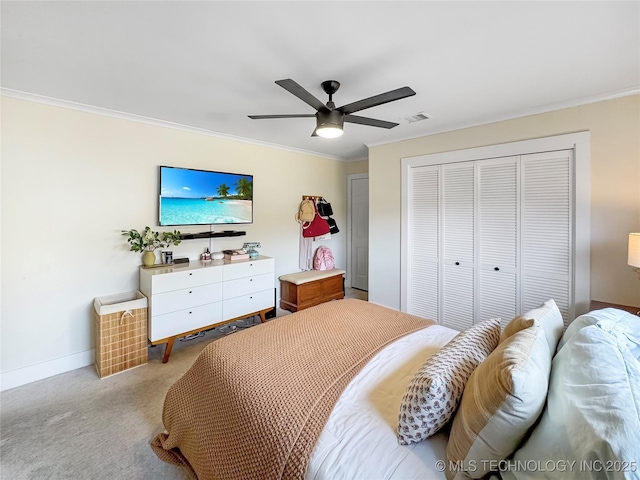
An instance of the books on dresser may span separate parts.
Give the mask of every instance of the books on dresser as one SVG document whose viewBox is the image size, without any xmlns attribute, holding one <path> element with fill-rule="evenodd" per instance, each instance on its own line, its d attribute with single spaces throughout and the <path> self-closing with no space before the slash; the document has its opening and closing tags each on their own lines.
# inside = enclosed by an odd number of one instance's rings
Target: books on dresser
<svg viewBox="0 0 640 480">
<path fill-rule="evenodd" d="M 243 250 L 223 250 L 224 258 L 226 260 L 234 261 L 241 260 L 249 259 L 250 257 L 248 253 L 247 253 Z"/>
</svg>

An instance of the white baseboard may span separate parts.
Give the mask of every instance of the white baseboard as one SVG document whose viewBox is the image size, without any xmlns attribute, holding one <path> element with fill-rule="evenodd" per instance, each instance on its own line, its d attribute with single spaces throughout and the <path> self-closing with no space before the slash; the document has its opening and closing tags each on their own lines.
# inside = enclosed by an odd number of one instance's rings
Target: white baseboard
<svg viewBox="0 0 640 480">
<path fill-rule="evenodd" d="M 73 370 L 93 364 L 95 359 L 95 349 L 85 351 L 45 362 L 1 373 L 0 376 L 0 391 L 3 391 Z"/>
</svg>

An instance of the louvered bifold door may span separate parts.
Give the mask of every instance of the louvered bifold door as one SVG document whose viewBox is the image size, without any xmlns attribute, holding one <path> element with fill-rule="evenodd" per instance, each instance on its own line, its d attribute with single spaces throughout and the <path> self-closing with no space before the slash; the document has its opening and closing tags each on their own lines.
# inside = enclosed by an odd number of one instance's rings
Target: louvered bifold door
<svg viewBox="0 0 640 480">
<path fill-rule="evenodd" d="M 419 316 L 437 321 L 439 314 L 439 231 L 439 166 L 425 166 L 411 169 L 409 206 L 408 211 L 408 231 L 409 251 L 407 255 L 408 263 L 407 287 L 408 291 L 408 298 L 407 312 Z"/>
<path fill-rule="evenodd" d="M 524 155 L 521 158 L 521 201 L 522 303 L 522 310 L 527 311 L 538 306 L 548 299 L 554 299 L 563 315 L 565 325 L 574 317 L 573 306 L 572 277 L 573 199 L 573 190 L 572 151 L 559 151 L 536 154 Z"/>
<path fill-rule="evenodd" d="M 473 325 L 474 321 L 474 198 L 475 170 L 474 161 L 442 165 L 441 195 L 442 207 L 442 224 L 441 250 L 443 273 L 440 319 L 440 324 L 459 330 L 463 330 Z"/>
<path fill-rule="evenodd" d="M 518 157 L 508 157 L 497 159 L 485 160 L 477 162 L 477 213 L 476 218 L 478 269 L 478 313 L 476 322 L 500 316 L 504 325 L 515 316 L 518 310 L 517 297 L 517 259 L 518 221 Z"/>
</svg>

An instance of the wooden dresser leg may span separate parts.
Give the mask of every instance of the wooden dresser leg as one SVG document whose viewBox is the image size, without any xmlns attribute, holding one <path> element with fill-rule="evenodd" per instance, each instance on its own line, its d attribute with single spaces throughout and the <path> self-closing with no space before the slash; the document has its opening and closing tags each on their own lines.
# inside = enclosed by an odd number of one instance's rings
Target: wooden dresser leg
<svg viewBox="0 0 640 480">
<path fill-rule="evenodd" d="M 162 363 L 167 363 L 169 359 L 175 339 L 175 337 L 171 337 L 173 338 L 170 338 L 166 345 L 164 355 L 162 361 Z"/>
<path fill-rule="evenodd" d="M 271 309 L 271 308 L 269 309 L 261 310 L 259 313 L 261 323 L 265 323 L 267 320 L 266 315 Z"/>
</svg>

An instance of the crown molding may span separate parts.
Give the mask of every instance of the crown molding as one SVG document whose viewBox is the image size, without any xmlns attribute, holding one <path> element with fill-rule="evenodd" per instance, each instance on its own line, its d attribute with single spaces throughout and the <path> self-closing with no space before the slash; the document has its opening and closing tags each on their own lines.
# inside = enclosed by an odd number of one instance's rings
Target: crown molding
<svg viewBox="0 0 640 480">
<path fill-rule="evenodd" d="M 63 108 L 94 114 L 142 123 L 150 125 L 174 129 L 223 139 L 251 144 L 264 147 L 272 148 L 344 162 L 345 158 L 268 142 L 204 129 L 167 121 L 152 118 L 84 104 L 6 88 L 0 88 L 0 95 L 12 98 Z"/>
<path fill-rule="evenodd" d="M 583 97 L 569 101 L 546 105 L 529 109 L 517 114 L 491 117 L 479 122 L 462 123 L 454 126 L 431 131 L 390 141 L 371 143 L 365 144 L 368 148 L 395 143 L 464 129 L 486 125 L 503 121 L 512 120 L 525 117 L 589 104 L 623 97 L 638 94 L 640 94 L 640 86 L 632 87 L 604 94 L 587 97 Z"/>
</svg>

